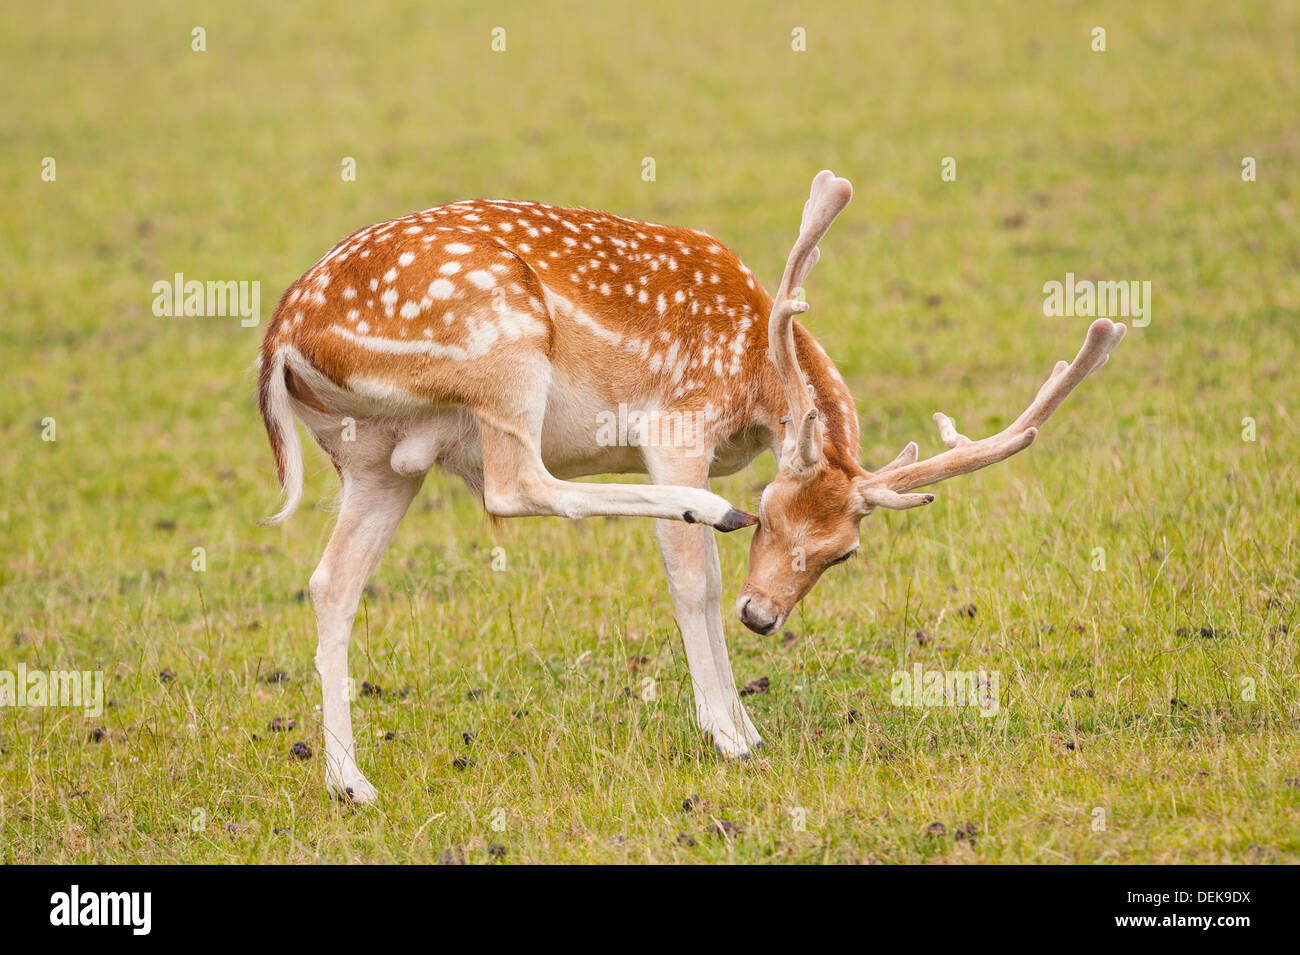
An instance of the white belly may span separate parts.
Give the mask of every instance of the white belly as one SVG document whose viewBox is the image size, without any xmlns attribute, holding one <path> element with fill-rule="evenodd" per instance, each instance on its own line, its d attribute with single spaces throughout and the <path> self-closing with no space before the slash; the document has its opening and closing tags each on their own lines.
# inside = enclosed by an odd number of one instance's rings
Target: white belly
<svg viewBox="0 0 1300 955">
<path fill-rule="evenodd" d="M 646 469 L 641 447 L 636 437 L 618 428 L 619 406 L 607 401 L 585 384 L 565 379 L 557 374 L 549 389 L 541 442 L 542 457 L 548 471 L 559 478 L 611 473 L 645 473 Z M 626 405 L 622 412 L 627 416 Z"/>
<path fill-rule="evenodd" d="M 605 400 L 583 384 L 558 380 L 550 388 L 542 426 L 541 450 L 544 465 L 551 474 L 562 479 L 604 474 L 646 474 L 645 445 L 656 440 L 669 440 L 678 435 L 677 422 L 655 422 L 652 410 L 634 409 Z M 394 468 L 403 473 L 416 473 L 436 465 L 479 488 L 482 480 L 482 453 L 476 420 L 466 407 L 454 406 L 437 409 L 432 415 L 409 422 L 399 430 L 392 460 Z M 740 470 L 769 445 L 766 431 L 752 430 L 734 435 L 714 448 L 693 446 L 688 440 L 680 445 L 684 454 L 710 454 L 710 475 L 726 475 Z"/>
</svg>

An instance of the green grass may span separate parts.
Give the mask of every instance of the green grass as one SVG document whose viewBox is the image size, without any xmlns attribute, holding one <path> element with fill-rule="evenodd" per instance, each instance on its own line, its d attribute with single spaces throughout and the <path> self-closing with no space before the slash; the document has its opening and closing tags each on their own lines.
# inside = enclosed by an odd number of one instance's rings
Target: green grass
<svg viewBox="0 0 1300 955">
<path fill-rule="evenodd" d="M 896 5 L 602 4 L 595 8 L 374 3 L 341 7 L 136 3 L 128 11 L 68 2 L 0 9 L 0 75 L 8 95 L 0 123 L 0 363 L 0 668 L 104 669 L 109 706 L 97 721 L 69 709 L 0 709 L 0 858 L 7 862 L 437 861 L 448 850 L 477 863 L 501 844 L 507 861 L 1300 862 L 1297 408 L 1300 316 L 1296 8 L 1283 4 Z M 334 241 L 365 224 L 460 197 L 505 196 L 578 204 L 711 230 L 774 284 L 811 175 L 825 166 L 854 180 L 857 197 L 824 245 L 808 320 L 857 395 L 866 463 L 884 461 L 911 439 L 937 450 L 929 413 L 943 408 L 971 435 L 995 429 L 1021 410 L 1054 359 L 1072 356 L 1087 320 L 1042 317 L 1042 284 L 1065 274 L 1153 282 L 1153 314 L 1049 424 L 1033 449 L 1001 467 L 943 486 L 931 508 L 865 520 L 862 559 L 830 572 L 789 622 L 794 640 L 757 637 L 726 619 L 739 681 L 770 677 L 770 691 L 747 699 L 770 750 L 746 765 L 718 760 L 693 729 L 686 666 L 648 521 L 488 521 L 463 486 L 434 475 L 399 532 L 357 619 L 352 674 L 385 689 L 354 704 L 360 764 L 384 795 L 376 807 L 356 813 L 324 797 L 313 617 L 301 594 L 329 531 L 336 476 L 319 452 L 310 453 L 306 506 L 285 529 L 258 528 L 276 495 L 249 368 L 262 332 L 228 319 L 155 319 L 151 283 L 172 276 L 261 281 L 263 310 Z M 891 673 L 915 665 L 998 671 L 1001 712 L 890 706 Z M 767 457 L 718 489 L 748 507 L 775 466 Z M 720 538 L 728 607 L 745 570 L 744 533 Z M 507 27 L 508 51 L 491 53 L 489 29 Z M 1089 30 L 1107 27 L 1108 52 L 1091 52 Z M 792 27 L 807 28 L 808 53 L 790 52 Z M 958 159 L 958 181 L 940 182 L 941 157 Z M 1242 156 L 1258 159 L 1258 182 L 1241 181 Z M 357 159 L 357 183 L 340 181 L 342 157 Z M 207 52 L 190 51 L 192 27 L 207 28 Z M 278 715 L 296 719 L 293 733 L 267 732 Z M 40 180 L 44 156 L 56 157 L 57 182 Z M 317 752 L 308 762 L 289 758 L 298 739 Z M 207 571 L 191 571 L 192 548 L 206 548 Z M 40 440 L 45 417 L 57 419 L 57 442 Z M 656 158 L 657 181 L 641 181 L 644 156 Z M 1257 420 L 1258 440 L 1242 441 L 1242 418 Z"/>
</svg>

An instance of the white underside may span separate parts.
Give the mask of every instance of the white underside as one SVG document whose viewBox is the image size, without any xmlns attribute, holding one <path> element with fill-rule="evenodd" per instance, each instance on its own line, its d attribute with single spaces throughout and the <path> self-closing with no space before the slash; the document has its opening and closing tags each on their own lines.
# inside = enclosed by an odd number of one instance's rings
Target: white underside
<svg viewBox="0 0 1300 955">
<path fill-rule="evenodd" d="M 340 410 L 337 415 L 325 415 L 295 401 L 294 410 L 318 443 L 346 468 L 351 459 L 364 466 L 388 457 L 396 471 L 410 476 L 436 467 L 464 479 L 477 489 L 481 484 L 482 456 L 477 423 L 468 408 L 460 405 L 431 405 L 390 386 L 379 388 L 362 381 L 350 381 L 348 390 L 340 389 L 295 352 L 288 353 L 288 364 L 326 405 Z M 617 420 L 621 409 L 588 387 L 554 373 L 548 391 L 541 438 L 541 457 L 549 473 L 561 479 L 608 474 L 647 474 L 646 449 L 632 440 L 610 443 L 597 426 L 598 420 Z M 771 444 L 771 438 L 763 428 L 739 432 L 710 447 L 689 447 L 690 454 L 709 457 L 709 476 L 724 476 L 742 469 Z M 346 417 L 370 425 L 356 428 L 355 440 L 344 442 L 342 436 Z"/>
</svg>

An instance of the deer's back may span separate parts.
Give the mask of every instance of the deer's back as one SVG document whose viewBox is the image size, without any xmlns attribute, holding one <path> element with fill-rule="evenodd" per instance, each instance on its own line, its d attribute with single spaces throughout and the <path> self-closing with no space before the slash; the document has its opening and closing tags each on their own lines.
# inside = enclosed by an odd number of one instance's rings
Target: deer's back
<svg viewBox="0 0 1300 955">
<path fill-rule="evenodd" d="M 764 349 L 766 294 L 736 255 L 712 237 L 694 230 L 651 224 L 596 211 L 505 200 L 465 200 L 370 226 L 339 242 L 285 293 L 268 327 L 263 356 L 288 347 L 339 386 L 362 393 L 396 389 L 434 404 L 472 403 L 492 389 L 509 385 L 538 362 L 545 362 L 556 380 L 578 380 L 605 399 L 687 405 L 726 388 L 727 379 L 741 375 L 747 359 Z"/>
</svg>

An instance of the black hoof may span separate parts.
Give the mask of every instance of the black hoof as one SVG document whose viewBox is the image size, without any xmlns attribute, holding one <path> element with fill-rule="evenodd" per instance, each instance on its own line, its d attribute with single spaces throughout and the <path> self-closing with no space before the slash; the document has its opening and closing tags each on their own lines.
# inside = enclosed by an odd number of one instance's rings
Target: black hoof
<svg viewBox="0 0 1300 955">
<path fill-rule="evenodd" d="M 724 532 L 730 532 L 741 528 L 758 524 L 758 518 L 745 512 L 732 508 L 724 516 L 720 522 L 714 525 L 717 530 Z"/>
</svg>

